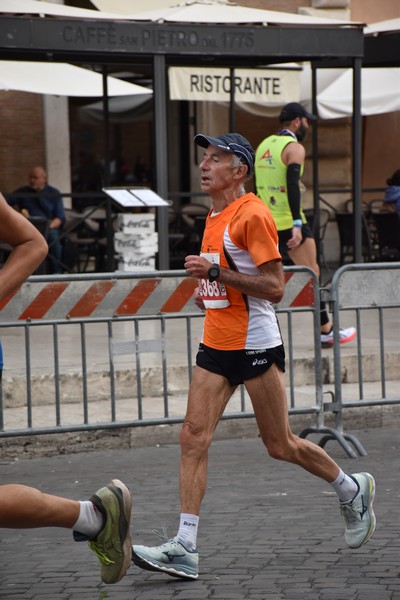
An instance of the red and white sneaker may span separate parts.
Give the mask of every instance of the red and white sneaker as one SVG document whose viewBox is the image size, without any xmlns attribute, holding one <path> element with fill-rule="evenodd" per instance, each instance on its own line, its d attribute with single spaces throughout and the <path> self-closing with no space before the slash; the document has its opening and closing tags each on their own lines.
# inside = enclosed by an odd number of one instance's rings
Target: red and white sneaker
<svg viewBox="0 0 400 600">
<path fill-rule="evenodd" d="M 354 340 L 357 334 L 357 330 L 353 326 L 348 328 L 342 329 L 339 330 L 339 340 L 340 344 L 348 343 Z M 330 332 L 325 334 L 321 332 L 321 344 L 323 348 L 328 348 L 333 346 L 333 328 Z"/>
</svg>

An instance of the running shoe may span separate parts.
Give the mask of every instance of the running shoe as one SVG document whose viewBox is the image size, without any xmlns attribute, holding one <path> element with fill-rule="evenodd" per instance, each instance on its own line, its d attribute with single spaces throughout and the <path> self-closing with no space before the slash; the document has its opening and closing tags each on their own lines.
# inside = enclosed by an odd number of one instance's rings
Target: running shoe
<svg viewBox="0 0 400 600">
<path fill-rule="evenodd" d="M 130 566 L 131 560 L 131 547 L 130 524 L 132 501 L 131 495 L 127 487 L 119 479 L 114 479 L 105 487 L 98 490 L 90 499 L 93 504 L 104 516 L 104 526 L 95 539 L 89 539 L 78 532 L 73 531 L 73 536 L 76 541 L 87 540 L 90 548 L 98 557 L 101 567 L 101 578 L 103 583 L 110 584 L 120 581 Z"/>
<path fill-rule="evenodd" d="M 348 343 L 354 340 L 357 334 L 357 330 L 353 326 L 348 328 L 342 329 L 339 330 L 339 340 L 340 344 Z M 321 344 L 323 348 L 328 348 L 332 347 L 334 342 L 333 335 L 333 329 L 328 333 L 321 333 Z"/>
<path fill-rule="evenodd" d="M 139 567 L 146 570 L 164 572 L 172 576 L 184 579 L 198 579 L 198 554 L 197 550 L 190 551 L 186 549 L 177 537 L 168 540 L 163 544 L 159 546 L 151 547 L 136 545 L 132 546 L 132 561 Z"/>
<path fill-rule="evenodd" d="M 351 548 L 358 548 L 369 541 L 375 530 L 376 524 L 376 520 L 373 508 L 373 504 L 375 492 L 375 482 L 373 477 L 369 473 L 364 472 L 351 475 L 351 476 L 357 484 L 359 489 L 355 497 L 350 501 L 340 503 L 340 508 L 346 524 L 345 535 L 346 544 Z"/>
</svg>

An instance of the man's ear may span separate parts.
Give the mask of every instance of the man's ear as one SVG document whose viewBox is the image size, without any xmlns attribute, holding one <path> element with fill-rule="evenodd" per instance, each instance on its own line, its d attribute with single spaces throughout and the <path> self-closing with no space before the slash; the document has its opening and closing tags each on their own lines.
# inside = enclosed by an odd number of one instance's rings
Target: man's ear
<svg viewBox="0 0 400 600">
<path fill-rule="evenodd" d="M 296 117 L 293 122 L 297 130 L 298 126 L 299 128 L 301 124 L 301 117 Z"/>
<path fill-rule="evenodd" d="M 242 163 L 241 163 L 237 166 L 237 170 L 233 177 L 236 179 L 241 179 L 247 175 L 248 170 L 248 166 Z"/>
</svg>

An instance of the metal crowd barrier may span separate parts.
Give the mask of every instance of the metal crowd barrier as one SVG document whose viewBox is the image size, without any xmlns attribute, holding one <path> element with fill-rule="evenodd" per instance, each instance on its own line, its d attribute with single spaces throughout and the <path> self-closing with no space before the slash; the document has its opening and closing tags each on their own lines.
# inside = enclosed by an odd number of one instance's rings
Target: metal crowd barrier
<svg viewBox="0 0 400 600">
<path fill-rule="evenodd" d="M 387 392 L 386 361 L 384 325 L 384 316 L 386 311 L 400 308 L 400 262 L 393 263 L 355 264 L 344 266 L 337 271 L 333 279 L 331 297 L 334 321 L 334 346 L 333 350 L 335 390 L 333 404 L 330 408 L 335 411 L 336 430 L 343 431 L 343 409 L 355 407 L 381 405 L 391 405 L 400 403 L 400 366 L 396 368 L 398 385 L 393 395 L 389 396 Z M 339 338 L 340 320 L 344 313 L 350 310 L 354 311 L 356 315 L 356 322 L 358 331 L 357 344 L 358 397 L 344 400 L 342 394 L 341 369 L 341 356 Z M 376 343 L 376 351 L 380 374 L 380 393 L 374 398 L 367 399 L 364 392 L 364 383 L 366 372 L 363 359 L 363 337 L 361 324 L 362 312 L 377 312 L 379 327 Z M 397 339 L 400 347 L 400 319 L 395 324 Z"/>
<path fill-rule="evenodd" d="M 376 263 L 349 264 L 342 267 L 335 273 L 328 299 L 330 303 L 333 317 L 333 340 L 334 389 L 330 393 L 333 401 L 323 403 L 323 413 L 333 413 L 335 426 L 331 428 L 324 426 L 318 429 L 311 427 L 302 432 L 303 437 L 314 432 L 325 434 L 319 443 L 323 447 L 329 440 L 334 439 L 340 442 L 350 457 L 356 458 L 357 454 L 366 455 L 365 450 L 355 436 L 344 432 L 343 425 L 343 413 L 344 409 L 400 404 L 400 370 L 399 366 L 400 352 L 400 300 L 400 262 Z M 357 329 L 356 348 L 356 359 L 350 376 L 352 381 L 357 382 L 352 386 L 346 386 L 343 380 L 345 376 L 342 372 L 342 350 L 339 333 L 345 314 L 351 311 L 355 316 L 355 324 Z M 390 323 L 396 330 L 391 332 L 397 344 L 397 351 L 392 352 L 392 360 L 389 361 L 385 341 L 385 315 L 396 310 Z M 373 336 L 374 342 L 374 351 L 372 355 L 364 352 L 365 343 L 373 317 L 377 324 L 377 334 Z M 365 390 L 367 381 L 374 374 L 370 372 L 377 373 L 372 397 L 368 397 Z M 351 387 L 352 397 L 343 398 L 344 387 Z M 389 372 L 394 384 L 392 394 L 388 394 Z M 363 328 L 363 317 L 367 324 Z"/>
<path fill-rule="evenodd" d="M 187 277 L 185 271 L 161 271 L 148 273 L 77 274 L 73 275 L 33 276 L 11 297 L 0 303 L 0 337 L 18 345 L 19 359 L 23 364 L 24 372 L 18 383 L 15 375 L 7 384 L 7 371 L 3 374 L 2 393 L 0 401 L 0 438 L 41 434 L 120 428 L 183 422 L 185 408 L 185 398 L 190 380 L 203 316 L 193 303 L 192 296 L 196 281 Z M 285 267 L 286 286 L 283 301 L 276 307 L 285 335 L 287 363 L 288 401 L 290 414 L 308 414 L 316 421 L 318 430 L 323 428 L 322 379 L 322 364 L 319 327 L 319 287 L 314 272 L 304 267 Z M 308 321 L 307 338 L 311 347 L 307 382 L 304 379 L 305 361 L 296 357 L 296 318 L 304 312 Z M 254 416 L 243 388 L 238 391 L 237 408 L 223 415 L 225 419 Z M 98 359 L 91 357 L 94 347 L 103 357 L 101 367 L 92 363 Z M 299 381 L 306 385 L 309 393 L 299 399 Z M 171 400 L 180 393 L 181 398 L 178 408 Z M 70 357 L 74 355 L 75 372 L 71 373 Z M 9 414 L 19 411 L 17 420 L 10 421 Z M 51 401 L 45 399 L 44 384 Z"/>
</svg>

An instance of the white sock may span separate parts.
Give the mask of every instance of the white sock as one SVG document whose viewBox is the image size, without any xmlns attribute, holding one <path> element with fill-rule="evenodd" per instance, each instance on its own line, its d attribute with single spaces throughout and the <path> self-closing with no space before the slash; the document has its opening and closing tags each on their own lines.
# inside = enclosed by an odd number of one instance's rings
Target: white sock
<svg viewBox="0 0 400 600">
<path fill-rule="evenodd" d="M 88 500 L 89 501 L 80 501 L 80 513 L 78 519 L 72 529 L 87 536 L 90 538 L 95 538 L 102 528 L 104 520 L 102 513 L 96 508 L 92 502 Z"/>
<path fill-rule="evenodd" d="M 179 530 L 177 536 L 179 540 L 184 546 L 188 551 L 196 549 L 197 539 L 198 524 L 199 520 L 199 516 L 185 513 L 181 513 L 180 518 L 180 523 Z"/>
<path fill-rule="evenodd" d="M 337 494 L 341 502 L 346 502 L 350 501 L 354 498 L 357 493 L 359 489 L 358 485 L 353 478 L 347 475 L 340 469 L 338 477 L 332 482 L 330 484 L 333 488 Z"/>
</svg>

